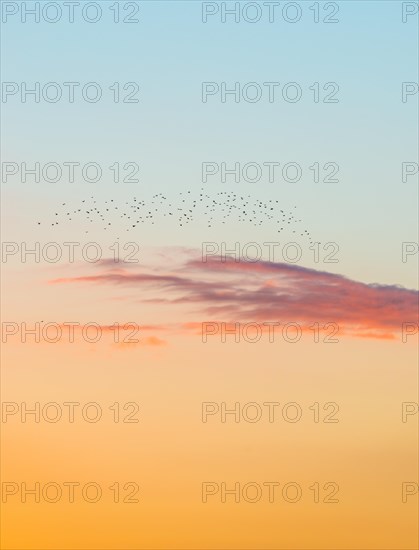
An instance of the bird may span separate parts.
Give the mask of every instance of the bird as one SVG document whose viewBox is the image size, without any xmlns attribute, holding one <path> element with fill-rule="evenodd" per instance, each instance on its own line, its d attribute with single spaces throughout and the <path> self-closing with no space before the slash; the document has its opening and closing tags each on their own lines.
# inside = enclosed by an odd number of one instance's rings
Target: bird
<svg viewBox="0 0 419 550">
<path fill-rule="evenodd" d="M 107 230 L 121 220 L 127 232 L 137 231 L 140 225 L 155 225 L 162 216 L 172 221 L 179 227 L 183 228 L 198 221 L 205 220 L 208 228 L 213 228 L 220 224 L 234 223 L 247 224 L 257 228 L 270 224 L 274 232 L 279 234 L 287 229 L 293 229 L 292 233 L 296 233 L 313 243 L 312 236 L 309 230 L 299 228 L 302 221 L 296 214 L 297 205 L 290 210 L 285 209 L 278 199 L 263 200 L 251 195 L 239 194 L 233 191 L 222 191 L 212 194 L 201 188 L 198 193 L 192 190 L 181 192 L 169 199 L 167 195 L 162 193 L 155 193 L 151 199 L 141 198 L 135 196 L 130 200 L 122 202 L 112 199 L 101 202 L 99 198 L 94 196 L 83 198 L 80 203 L 73 206 L 74 210 L 65 202 L 55 210 L 55 217 L 53 227 L 60 222 L 75 223 L 79 224 L 84 221 Z M 38 225 L 42 225 L 42 221 L 37 221 Z"/>
</svg>

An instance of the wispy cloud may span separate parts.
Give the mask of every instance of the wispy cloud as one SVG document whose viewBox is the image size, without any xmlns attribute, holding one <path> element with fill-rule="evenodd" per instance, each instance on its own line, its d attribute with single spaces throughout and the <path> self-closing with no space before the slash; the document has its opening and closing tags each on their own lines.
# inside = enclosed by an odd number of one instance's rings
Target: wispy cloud
<svg viewBox="0 0 419 550">
<path fill-rule="evenodd" d="M 247 262 L 223 261 L 217 257 L 211 257 L 205 262 L 186 258 L 174 267 L 163 272 L 140 266 L 125 268 L 115 268 L 106 263 L 96 266 L 96 272 L 86 275 L 56 279 L 50 282 L 54 284 L 92 284 L 135 288 L 139 296 L 139 301 L 155 304 L 177 304 L 187 306 L 187 317 L 182 325 L 186 331 L 196 330 L 196 323 L 215 319 L 227 323 L 269 322 L 276 321 L 281 323 L 298 322 L 304 327 L 312 323 L 337 323 L 341 329 L 340 333 L 363 338 L 392 338 L 401 331 L 403 323 L 419 323 L 419 292 L 396 285 L 368 284 L 352 280 L 344 276 L 290 264 L 261 261 L 255 263 Z"/>
</svg>

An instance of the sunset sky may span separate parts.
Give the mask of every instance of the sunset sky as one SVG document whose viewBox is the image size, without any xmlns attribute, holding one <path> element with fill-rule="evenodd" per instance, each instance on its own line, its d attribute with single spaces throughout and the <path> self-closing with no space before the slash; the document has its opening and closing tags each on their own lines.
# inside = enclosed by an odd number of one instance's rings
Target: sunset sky
<svg viewBox="0 0 419 550">
<path fill-rule="evenodd" d="M 115 3 L 101 0 L 102 16 L 95 24 L 85 21 L 76 7 L 74 22 L 22 22 L 21 14 L 2 15 L 2 424 L 2 548 L 13 550 L 222 549 L 239 550 L 415 550 L 419 542 L 418 347 L 419 339 L 418 94 L 402 96 L 403 82 L 418 90 L 418 2 L 364 1 L 280 3 L 270 23 L 267 2 L 239 2 L 239 21 L 228 15 L 222 20 L 223 4 L 232 9 L 235 3 L 187 1 L 119 1 L 120 23 L 114 23 Z M 22 100 L 22 88 L 33 89 L 46 83 L 77 83 L 75 101 Z M 80 90 L 90 81 L 99 84 L 103 97 L 96 103 L 83 100 Z M 96 183 L 83 179 L 82 167 L 91 162 L 101 167 L 102 176 Z M 64 170 L 60 181 L 48 181 L 41 168 L 54 162 Z M 264 91 L 259 101 L 244 101 L 242 90 L 249 83 Z M 90 482 L 101 488 L 102 498 L 93 503 L 80 489 Z M 41 488 L 52 483 L 65 490 L 57 502 L 46 492 Z M 23 498 L 24 486 L 33 489 L 39 483 L 40 498 Z M 224 83 L 229 91 L 239 82 L 239 99 L 220 93 Z M 41 178 L 21 173 L 39 163 Z M 67 497 L 68 482 L 77 484 L 73 503 Z M 67 163 L 76 163 L 74 181 L 68 181 Z M 275 100 L 270 102 L 266 83 L 275 83 Z M 294 89 L 302 92 L 299 101 L 284 100 Z M 135 97 L 139 102 L 114 101 L 117 89 L 120 98 Z M 262 18 L 247 23 L 257 5 Z M 6 2 L 11 14 L 22 3 Z M 68 403 L 76 403 L 70 422 Z M 261 177 L 251 182 L 256 166 Z M 238 176 L 228 173 L 239 164 Z M 123 16 L 139 22 L 123 23 Z"/>
</svg>

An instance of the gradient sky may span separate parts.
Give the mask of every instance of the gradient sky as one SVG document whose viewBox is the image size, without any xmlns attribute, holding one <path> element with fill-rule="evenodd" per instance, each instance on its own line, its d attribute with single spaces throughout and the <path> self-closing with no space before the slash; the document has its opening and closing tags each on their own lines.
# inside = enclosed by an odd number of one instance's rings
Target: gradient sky
<svg viewBox="0 0 419 550">
<path fill-rule="evenodd" d="M 98 162 L 105 169 L 114 163 L 137 162 L 140 183 L 114 183 L 108 171 L 100 182 L 21 182 L 18 175 L 2 182 L 2 242 L 26 243 L 98 242 L 105 253 L 97 265 L 84 261 L 22 262 L 18 253 L 3 262 L 2 318 L 9 323 L 98 322 L 105 336 L 97 345 L 84 342 L 78 330 L 74 344 L 20 343 L 20 332 L 3 344 L 2 399 L 7 402 L 98 401 L 105 409 L 115 402 L 140 402 L 141 420 L 138 425 L 67 423 L 21 423 L 17 416 L 3 424 L 3 479 L 17 481 L 97 480 L 105 487 L 117 480 L 139 482 L 142 498 L 139 506 L 117 506 L 108 499 L 96 505 L 26 505 L 16 500 L 3 506 L 4 549 L 257 549 L 415 549 L 418 542 L 418 495 L 401 504 L 401 483 L 418 481 L 418 416 L 401 423 L 401 402 L 418 402 L 418 334 L 401 341 L 402 323 L 418 323 L 418 254 L 402 262 L 402 242 L 418 243 L 418 175 L 402 180 L 402 162 L 418 163 L 418 95 L 402 102 L 402 82 L 418 82 L 418 15 L 403 23 L 401 1 L 337 1 L 339 24 L 313 24 L 312 2 L 301 1 L 302 20 L 292 25 L 279 16 L 274 23 L 221 22 L 217 15 L 202 23 L 200 1 L 142 1 L 137 24 L 113 24 L 108 2 L 101 0 L 105 16 L 99 23 L 22 23 L 17 15 L 2 25 L 2 82 L 99 82 L 105 91 L 115 82 L 139 82 L 139 104 L 115 104 L 108 97 L 98 103 L 22 103 L 17 95 L 2 103 L 2 162 Z M 225 191 L 266 203 L 271 201 L 294 216 L 315 242 L 338 244 L 337 263 L 314 262 L 309 240 L 288 226 L 279 236 L 272 223 L 252 224 L 216 221 L 211 227 L 200 217 L 182 227 L 168 216 L 133 230 L 113 212 L 110 227 L 75 216 L 72 222 L 62 222 L 64 211 L 112 202 L 122 210 L 135 199 L 149 202 L 160 192 L 176 205 L 190 192 L 196 198 L 203 189 L 210 202 Z M 316 506 L 306 498 L 294 508 L 262 502 L 252 506 L 201 502 L 201 482 L 298 481 L 305 489 L 314 482 L 337 481 L 342 499 L 336 507 Z M 299 424 L 201 422 L 201 402 L 236 403 L 279 401 L 300 403 L 306 413 Z M 217 95 L 202 103 L 201 82 L 298 82 L 304 92 L 300 102 L 222 103 Z M 201 163 L 298 162 L 304 171 L 301 181 L 222 182 L 216 177 L 201 181 Z M 274 261 L 223 263 L 217 255 L 202 263 L 201 243 L 274 243 L 296 242 L 304 253 L 297 263 Z M 303 338 L 293 345 L 280 338 L 270 344 L 265 331 L 259 343 L 221 341 L 219 333 L 202 343 L 201 323 L 273 322 L 301 324 Z M 339 402 L 339 424 L 312 424 L 307 412 L 313 403 Z M 140 326 L 139 344 L 115 345 L 108 327 L 133 321 Z M 110 245 L 137 242 L 139 264 L 112 264 Z M 315 82 L 337 82 L 339 103 L 314 103 L 309 88 Z M 340 166 L 338 183 L 313 182 L 309 165 L 335 162 Z M 339 324 L 339 344 L 313 343 L 311 324 Z"/>
</svg>

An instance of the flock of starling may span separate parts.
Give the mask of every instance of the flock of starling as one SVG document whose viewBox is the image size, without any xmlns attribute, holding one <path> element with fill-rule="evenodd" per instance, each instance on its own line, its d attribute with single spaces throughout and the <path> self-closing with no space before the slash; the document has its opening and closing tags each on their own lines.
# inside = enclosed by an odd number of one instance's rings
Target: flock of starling
<svg viewBox="0 0 419 550">
<path fill-rule="evenodd" d="M 112 225 L 116 225 L 117 220 L 121 220 L 127 232 L 133 231 L 145 224 L 155 225 L 161 217 L 171 219 L 181 227 L 188 225 L 197 220 L 205 220 L 209 228 L 219 224 L 225 224 L 229 221 L 249 224 L 258 227 L 268 223 L 273 224 L 275 232 L 280 233 L 288 228 L 294 234 L 311 239 L 310 232 L 306 229 L 297 229 L 302 220 L 296 218 L 294 205 L 292 212 L 281 209 L 278 200 L 271 200 L 265 201 L 253 198 L 249 195 L 243 195 L 230 191 L 219 192 L 214 195 L 205 194 L 203 187 L 197 196 L 190 191 L 179 193 L 175 200 L 171 199 L 161 193 L 153 195 L 151 200 L 144 200 L 134 197 L 128 202 L 120 203 L 113 199 L 100 202 L 93 196 L 87 199 L 83 199 L 76 207 L 70 207 L 68 203 L 62 203 L 60 208 L 55 213 L 54 220 L 49 224 L 53 227 L 68 222 L 74 222 L 101 223 L 103 230 L 111 229 Z"/>
</svg>

